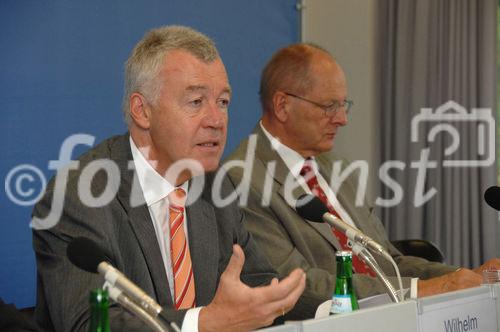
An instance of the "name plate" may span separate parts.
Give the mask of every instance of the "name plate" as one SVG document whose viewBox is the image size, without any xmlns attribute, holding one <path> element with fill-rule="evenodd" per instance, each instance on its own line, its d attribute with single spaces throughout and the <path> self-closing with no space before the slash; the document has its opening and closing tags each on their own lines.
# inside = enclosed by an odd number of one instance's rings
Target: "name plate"
<svg viewBox="0 0 500 332">
<path fill-rule="evenodd" d="M 420 332 L 489 332 L 497 330 L 496 301 L 490 287 L 479 287 L 475 288 L 419 299 L 417 304 L 419 315 L 418 319 Z"/>
</svg>

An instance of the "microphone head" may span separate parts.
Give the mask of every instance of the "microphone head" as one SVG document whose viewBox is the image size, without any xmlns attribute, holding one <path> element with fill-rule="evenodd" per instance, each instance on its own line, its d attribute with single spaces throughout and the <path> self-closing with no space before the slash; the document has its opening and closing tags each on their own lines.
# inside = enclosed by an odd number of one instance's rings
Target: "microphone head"
<svg viewBox="0 0 500 332">
<path fill-rule="evenodd" d="M 486 190 L 484 194 L 484 198 L 487 204 L 491 207 L 495 209 L 500 211 L 500 187 L 496 186 L 492 186 Z"/>
<path fill-rule="evenodd" d="M 329 212 L 328 209 L 322 201 L 317 197 L 313 195 L 305 194 L 300 196 L 296 204 L 296 210 L 299 215 L 303 218 L 313 222 L 323 222 L 323 215 Z"/>
<path fill-rule="evenodd" d="M 79 268 L 88 272 L 94 273 L 98 273 L 98 265 L 102 262 L 108 260 L 103 250 L 93 241 L 85 237 L 77 237 L 70 242 L 67 248 L 67 257 L 73 264 Z"/>
</svg>

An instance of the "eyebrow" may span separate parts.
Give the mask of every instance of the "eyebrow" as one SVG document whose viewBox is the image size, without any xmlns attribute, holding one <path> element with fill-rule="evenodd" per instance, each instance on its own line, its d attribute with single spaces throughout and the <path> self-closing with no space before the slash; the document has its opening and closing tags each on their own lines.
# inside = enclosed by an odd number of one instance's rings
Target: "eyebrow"
<svg viewBox="0 0 500 332">
<path fill-rule="evenodd" d="M 194 92 L 199 91 L 207 91 L 208 89 L 208 87 L 203 85 L 191 85 L 186 88 L 186 91 L 190 91 Z M 232 93 L 232 91 L 230 87 L 229 86 L 225 88 L 224 88 L 222 92 L 223 93 L 227 93 L 231 95 Z"/>
</svg>

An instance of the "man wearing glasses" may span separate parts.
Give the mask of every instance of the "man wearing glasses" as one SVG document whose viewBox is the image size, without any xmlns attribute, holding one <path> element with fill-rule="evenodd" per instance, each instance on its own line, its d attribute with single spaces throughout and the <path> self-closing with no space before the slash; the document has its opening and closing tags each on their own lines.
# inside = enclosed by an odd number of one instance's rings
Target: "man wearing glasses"
<svg viewBox="0 0 500 332">
<path fill-rule="evenodd" d="M 245 225 L 280 275 L 288 275 L 294 268 L 301 267 L 308 274 L 304 296 L 324 301 L 330 298 L 335 286 L 336 276 L 335 251 L 349 249 L 345 236 L 335 231 L 326 224 L 313 223 L 301 218 L 294 209 L 295 199 L 306 193 L 313 194 L 323 201 L 331 213 L 359 229 L 385 247 L 394 258 L 402 274 L 404 287 L 410 289 L 413 297 L 434 294 L 479 285 L 482 277 L 475 271 L 449 266 L 414 257 L 404 256 L 391 245 L 379 220 L 373 213 L 369 205 L 356 206 L 355 199 L 358 186 L 358 173 L 345 170 L 350 165 L 332 152 L 334 139 L 339 129 L 348 123 L 347 115 L 354 102 L 347 99 L 348 94 L 345 76 L 340 66 L 326 50 L 310 44 L 294 44 L 279 50 L 271 59 L 263 70 L 260 91 L 263 113 L 251 136 L 242 142 L 226 161 L 224 167 L 237 187 L 240 203 L 246 214 Z M 355 257 L 352 262 L 356 273 L 353 279 L 357 296 L 361 298 L 385 292 L 384 288 L 368 267 Z M 396 275 L 390 263 L 377 258 L 382 270 L 389 276 Z M 338 187 L 339 174 L 348 174 Z"/>
</svg>

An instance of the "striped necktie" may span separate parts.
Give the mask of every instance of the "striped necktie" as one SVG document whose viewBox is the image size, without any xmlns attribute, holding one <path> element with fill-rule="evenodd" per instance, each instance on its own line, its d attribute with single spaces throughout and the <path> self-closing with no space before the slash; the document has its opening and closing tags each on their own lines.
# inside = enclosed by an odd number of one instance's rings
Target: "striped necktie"
<svg viewBox="0 0 500 332">
<path fill-rule="evenodd" d="M 312 193 L 322 201 L 327 207 L 330 213 L 340 218 L 338 214 L 328 200 L 326 194 L 320 186 L 313 168 L 313 161 L 311 158 L 307 158 L 300 172 L 300 174 L 305 180 L 308 186 Z M 372 276 L 376 276 L 373 270 L 368 266 L 357 256 L 353 254 L 353 267 L 356 273 L 366 274 Z M 351 250 L 348 244 L 348 240 L 345 234 L 332 227 L 332 231 L 334 235 L 338 240 L 342 248 L 336 248 L 338 249 L 347 250 Z"/>
<path fill-rule="evenodd" d="M 168 218 L 171 260 L 173 269 L 175 297 L 175 309 L 186 309 L 195 307 L 195 286 L 191 258 L 186 236 L 184 229 L 184 210 L 186 198 L 186 193 L 182 188 L 177 188 L 168 195 L 169 207 L 169 218 Z"/>
</svg>

